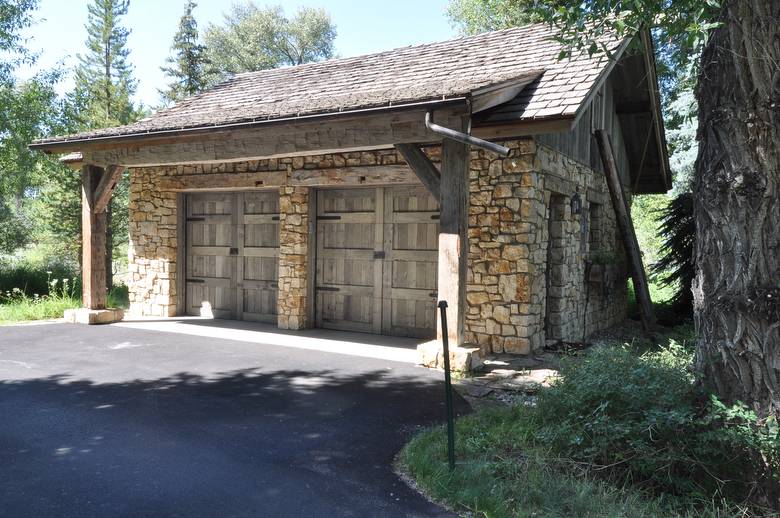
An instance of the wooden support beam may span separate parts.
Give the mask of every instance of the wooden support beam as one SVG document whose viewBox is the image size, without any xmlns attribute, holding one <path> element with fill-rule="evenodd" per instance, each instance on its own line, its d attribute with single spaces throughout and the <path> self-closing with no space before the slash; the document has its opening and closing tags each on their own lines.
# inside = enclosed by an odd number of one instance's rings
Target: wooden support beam
<svg viewBox="0 0 780 518">
<path fill-rule="evenodd" d="M 116 185 L 121 178 L 124 168 L 120 166 L 111 165 L 107 167 L 106 171 L 101 177 L 100 181 L 95 190 L 93 211 L 96 213 L 105 212 Z"/>
<path fill-rule="evenodd" d="M 158 136 L 132 142 L 115 141 L 90 143 L 81 150 L 85 162 L 103 165 L 116 164 L 128 167 L 144 167 L 244 161 L 271 158 L 388 148 L 397 143 L 435 142 L 438 137 L 425 127 L 426 110 L 415 109 L 396 113 L 380 113 L 326 121 L 291 122 L 228 130 L 216 130 L 189 135 Z M 463 115 L 464 105 L 438 109 L 435 116 L 441 124 L 457 124 Z"/>
<path fill-rule="evenodd" d="M 233 190 L 254 189 L 287 185 L 314 187 L 376 185 L 415 184 L 420 182 L 414 172 L 404 165 L 378 165 L 372 166 L 341 167 L 337 168 L 294 170 L 290 172 L 282 171 L 227 173 L 211 173 L 161 177 L 157 185 L 159 189 L 166 191 L 221 190 Z"/>
<path fill-rule="evenodd" d="M 641 319 L 645 330 L 649 331 L 656 320 L 654 314 L 647 281 L 639 247 L 629 209 L 622 186 L 609 133 L 602 129 L 597 129 L 594 134 L 596 138 L 604 167 L 607 182 L 619 230 L 628 254 L 633 282 L 639 307 Z"/>
<path fill-rule="evenodd" d="M 395 144 L 395 148 L 400 153 L 419 179 L 435 199 L 440 202 L 441 200 L 441 174 L 438 169 L 417 144 Z"/>
<path fill-rule="evenodd" d="M 448 338 L 452 346 L 461 346 L 464 342 L 468 241 L 467 237 L 468 219 L 469 155 L 469 145 L 444 138 L 442 146 L 442 160 L 440 214 L 440 230 L 438 248 L 438 299 L 447 301 Z M 440 320 L 437 316 L 437 338 L 441 341 L 442 333 Z M 468 126 L 466 119 L 462 122 L 464 132 Z"/>
<path fill-rule="evenodd" d="M 82 170 L 82 272 L 82 300 L 85 308 L 96 310 L 106 308 L 106 244 L 107 214 L 104 210 L 99 212 L 95 211 L 96 191 L 106 173 L 102 168 L 92 165 L 83 165 Z"/>
</svg>

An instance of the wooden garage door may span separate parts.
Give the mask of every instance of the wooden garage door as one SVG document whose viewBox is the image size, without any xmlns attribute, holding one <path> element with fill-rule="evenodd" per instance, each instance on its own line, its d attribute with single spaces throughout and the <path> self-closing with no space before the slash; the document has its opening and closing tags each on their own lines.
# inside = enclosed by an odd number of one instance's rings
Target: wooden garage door
<svg viewBox="0 0 780 518">
<path fill-rule="evenodd" d="M 423 187 L 395 187 L 390 188 L 328 190 L 318 191 L 317 199 L 316 318 L 319 327 L 403 336 L 428 337 L 435 334 L 436 273 L 438 230 L 438 205 Z"/>
<path fill-rule="evenodd" d="M 276 322 L 277 281 L 278 277 L 278 223 L 279 195 L 274 192 L 248 192 L 244 193 L 216 193 L 190 194 L 187 198 L 187 218 L 186 297 L 188 314 L 236 319 Z"/>
</svg>

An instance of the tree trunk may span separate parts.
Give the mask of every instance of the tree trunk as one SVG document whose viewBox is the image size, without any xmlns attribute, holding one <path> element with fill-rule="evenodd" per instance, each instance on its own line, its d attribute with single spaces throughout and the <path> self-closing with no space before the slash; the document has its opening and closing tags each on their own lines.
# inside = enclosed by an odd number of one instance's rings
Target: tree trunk
<svg viewBox="0 0 780 518">
<path fill-rule="evenodd" d="M 700 380 L 727 402 L 741 401 L 753 407 L 761 416 L 780 415 L 780 24 L 780 2 L 776 0 L 731 0 L 724 3 L 720 27 L 714 30 L 703 54 L 699 80 L 699 148 L 694 189 L 694 210 L 697 230 L 696 251 L 696 277 L 693 284 L 695 323 L 698 337 L 696 367 Z"/>
</svg>

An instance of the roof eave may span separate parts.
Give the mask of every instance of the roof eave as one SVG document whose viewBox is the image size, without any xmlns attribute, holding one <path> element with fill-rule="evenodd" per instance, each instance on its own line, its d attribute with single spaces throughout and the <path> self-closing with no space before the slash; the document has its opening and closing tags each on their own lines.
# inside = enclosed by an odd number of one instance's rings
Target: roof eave
<svg viewBox="0 0 780 518">
<path fill-rule="evenodd" d="M 663 114 L 661 108 L 661 102 L 657 76 L 654 49 L 653 43 L 649 29 L 643 29 L 640 33 L 640 37 L 645 50 L 644 54 L 648 73 L 647 75 L 648 87 L 650 93 L 651 105 L 653 112 L 653 122 L 656 132 L 656 137 L 662 170 L 661 172 L 664 185 L 668 191 L 672 187 L 670 166 L 668 152 L 668 148 L 663 121 Z"/>
<path fill-rule="evenodd" d="M 48 153 L 65 153 L 81 150 L 92 145 L 123 144 L 165 137 L 192 136 L 211 133 L 215 131 L 227 131 L 245 129 L 274 124 L 282 124 L 294 122 L 315 121 L 378 113 L 409 110 L 422 108 L 431 109 L 458 104 L 467 104 L 469 100 L 469 95 L 400 104 L 333 112 L 329 112 L 289 117 L 273 118 L 235 123 L 221 124 L 151 131 L 121 135 L 112 135 L 52 141 L 35 141 L 28 145 L 28 149 L 42 151 Z"/>
</svg>

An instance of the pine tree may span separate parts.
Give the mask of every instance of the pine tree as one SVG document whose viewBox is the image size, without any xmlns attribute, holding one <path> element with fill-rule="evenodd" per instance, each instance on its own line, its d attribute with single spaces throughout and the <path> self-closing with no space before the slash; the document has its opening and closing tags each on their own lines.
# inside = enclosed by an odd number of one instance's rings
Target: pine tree
<svg viewBox="0 0 780 518">
<path fill-rule="evenodd" d="M 121 25 L 121 18 L 128 12 L 129 0 L 93 0 L 88 10 L 86 53 L 78 56 L 79 62 L 75 75 L 75 89 L 70 97 L 76 108 L 76 127 L 83 130 L 127 124 L 139 119 L 141 110 L 134 107 L 131 97 L 136 92 L 137 82 L 133 76 L 133 68 L 128 60 L 129 52 L 127 40 L 130 31 Z M 113 283 L 112 266 L 114 254 L 119 244 L 127 241 L 127 202 L 128 180 L 126 176 L 119 184 L 108 207 L 108 225 L 106 255 L 107 289 L 111 288 Z"/>
<path fill-rule="evenodd" d="M 192 11 L 198 6 L 194 0 L 187 0 L 184 12 L 180 20 L 178 30 L 174 37 L 172 48 L 173 55 L 167 58 L 168 65 L 160 68 L 172 79 L 166 90 L 160 90 L 160 95 L 166 104 L 174 103 L 186 97 L 197 94 L 205 89 L 207 85 L 208 61 L 205 56 L 205 46 L 199 43 L 198 27 Z"/>
</svg>

